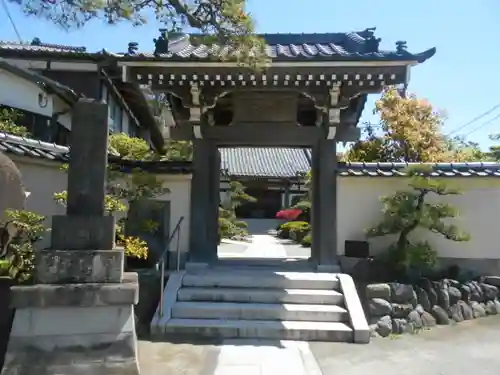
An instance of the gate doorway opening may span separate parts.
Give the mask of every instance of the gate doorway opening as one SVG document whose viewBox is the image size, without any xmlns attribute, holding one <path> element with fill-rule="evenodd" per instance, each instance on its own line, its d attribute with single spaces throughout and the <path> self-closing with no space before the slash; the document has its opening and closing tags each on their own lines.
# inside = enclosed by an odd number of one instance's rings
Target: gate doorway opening
<svg viewBox="0 0 500 375">
<path fill-rule="evenodd" d="M 310 246 L 302 246 L 299 241 L 293 240 L 288 236 L 278 237 L 278 229 L 281 224 L 293 220 L 303 220 L 303 215 L 299 218 L 278 219 L 278 213 L 291 207 L 308 194 L 305 185 L 305 176 L 310 169 L 310 150 L 301 148 L 267 147 L 230 147 L 219 149 L 223 171 L 221 182 L 220 196 L 221 206 L 226 209 L 236 202 L 239 202 L 234 209 L 235 220 L 245 223 L 248 237 L 222 238 L 218 247 L 217 256 L 218 261 L 232 259 L 245 259 L 254 261 L 258 259 L 264 264 L 278 261 L 308 260 L 311 256 Z M 236 183 L 251 200 L 238 199 L 233 184 Z"/>
</svg>

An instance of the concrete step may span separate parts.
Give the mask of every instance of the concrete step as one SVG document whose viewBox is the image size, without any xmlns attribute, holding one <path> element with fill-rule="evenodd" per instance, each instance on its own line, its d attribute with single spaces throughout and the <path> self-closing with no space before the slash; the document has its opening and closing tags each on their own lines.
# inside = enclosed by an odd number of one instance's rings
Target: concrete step
<svg viewBox="0 0 500 375">
<path fill-rule="evenodd" d="M 301 321 L 322 322 L 347 322 L 349 318 L 347 310 L 342 307 L 334 305 L 287 304 L 244 303 L 198 302 L 176 302 L 172 309 L 172 318 L 203 319 L 251 320 Z"/>
<path fill-rule="evenodd" d="M 187 273 L 182 280 L 182 286 L 187 287 L 222 287 L 245 288 L 301 289 L 316 289 L 339 290 L 339 281 L 336 274 L 324 273 L 294 272 L 247 271 L 243 270 L 238 270 L 238 272 L 210 271 L 191 273 Z"/>
<path fill-rule="evenodd" d="M 353 331 L 347 324 L 339 322 L 308 322 L 298 321 L 234 320 L 204 319 L 170 319 L 165 328 L 165 333 L 176 335 L 194 335 L 198 337 L 233 338 L 246 338 L 313 341 L 348 342 L 352 342 L 354 338 Z"/>
<path fill-rule="evenodd" d="M 189 287 L 178 290 L 178 301 L 236 302 L 272 303 L 320 304 L 343 305 L 344 299 L 343 295 L 339 292 L 334 290 L 318 289 L 258 289 L 236 288 L 208 288 Z"/>
</svg>

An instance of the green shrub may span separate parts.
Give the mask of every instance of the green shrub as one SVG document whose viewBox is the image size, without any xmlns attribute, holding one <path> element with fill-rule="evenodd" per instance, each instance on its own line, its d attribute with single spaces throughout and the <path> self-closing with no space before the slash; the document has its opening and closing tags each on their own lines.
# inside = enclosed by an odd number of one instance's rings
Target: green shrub
<svg viewBox="0 0 500 375">
<path fill-rule="evenodd" d="M 302 239 L 301 244 L 302 246 L 307 247 L 311 247 L 312 245 L 312 234 L 310 232 Z"/>
<path fill-rule="evenodd" d="M 311 228 L 310 224 L 306 222 L 302 221 L 291 221 L 281 225 L 278 231 L 278 237 L 281 238 L 292 239 L 295 241 L 299 242 L 310 232 Z"/>
<path fill-rule="evenodd" d="M 9 221 L 17 228 L 9 245 L 8 253 L 0 266 L 1 269 L 0 274 L 11 278 L 15 283 L 20 284 L 31 281 L 34 269 L 34 249 L 33 245 L 38 241 L 42 239 L 44 235 L 48 230 L 44 225 L 45 217 L 36 213 L 22 210 L 5 210 Z"/>
</svg>

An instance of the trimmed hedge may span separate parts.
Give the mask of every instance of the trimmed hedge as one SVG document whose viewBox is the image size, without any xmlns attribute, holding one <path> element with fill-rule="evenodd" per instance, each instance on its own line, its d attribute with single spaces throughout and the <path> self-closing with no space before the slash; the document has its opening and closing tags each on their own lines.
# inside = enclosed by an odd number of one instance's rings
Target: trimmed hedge
<svg viewBox="0 0 500 375">
<path fill-rule="evenodd" d="M 281 224 L 278 231 L 278 237 L 286 239 L 291 239 L 295 241 L 300 243 L 303 239 L 310 232 L 311 228 L 310 224 L 304 221 L 292 221 L 285 223 Z"/>
</svg>

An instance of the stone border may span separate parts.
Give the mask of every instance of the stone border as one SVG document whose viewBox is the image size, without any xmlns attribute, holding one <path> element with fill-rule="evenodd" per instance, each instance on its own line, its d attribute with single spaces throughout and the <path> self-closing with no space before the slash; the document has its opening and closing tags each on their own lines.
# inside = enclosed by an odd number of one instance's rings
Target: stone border
<svg viewBox="0 0 500 375">
<path fill-rule="evenodd" d="M 353 329 L 353 339 L 354 343 L 366 344 L 370 342 L 370 330 L 364 312 L 354 281 L 350 275 L 346 274 L 338 274 L 337 276 L 340 282 L 341 291 L 343 292 L 345 306 L 349 313 L 349 317 L 352 329 Z"/>
<path fill-rule="evenodd" d="M 164 289 L 164 298 L 163 302 L 164 308 L 163 312 L 164 316 L 160 317 L 160 304 L 158 307 L 151 321 L 150 326 L 150 331 L 152 336 L 157 335 L 162 335 L 165 333 L 165 329 L 166 325 L 171 318 L 171 314 L 173 306 L 177 300 L 178 291 L 182 286 L 182 280 L 187 271 L 179 271 L 171 274 L 168 279 L 167 283 Z"/>
<path fill-rule="evenodd" d="M 366 312 L 369 319 L 371 335 L 386 337 L 392 334 L 413 333 L 439 325 L 448 325 L 487 316 L 500 314 L 500 276 L 489 276 L 473 280 L 460 282 L 452 279 L 444 279 L 433 281 L 423 277 L 414 285 L 394 282 L 373 284 L 367 284 L 365 291 L 365 301 Z"/>
<path fill-rule="evenodd" d="M 99 306 L 122 305 L 137 305 L 139 298 L 138 277 L 137 273 L 125 273 L 123 283 L 106 283 L 70 284 L 39 284 L 24 286 L 11 286 L 11 298 L 10 307 L 16 309 L 23 309 L 37 307 L 84 307 Z"/>
</svg>

